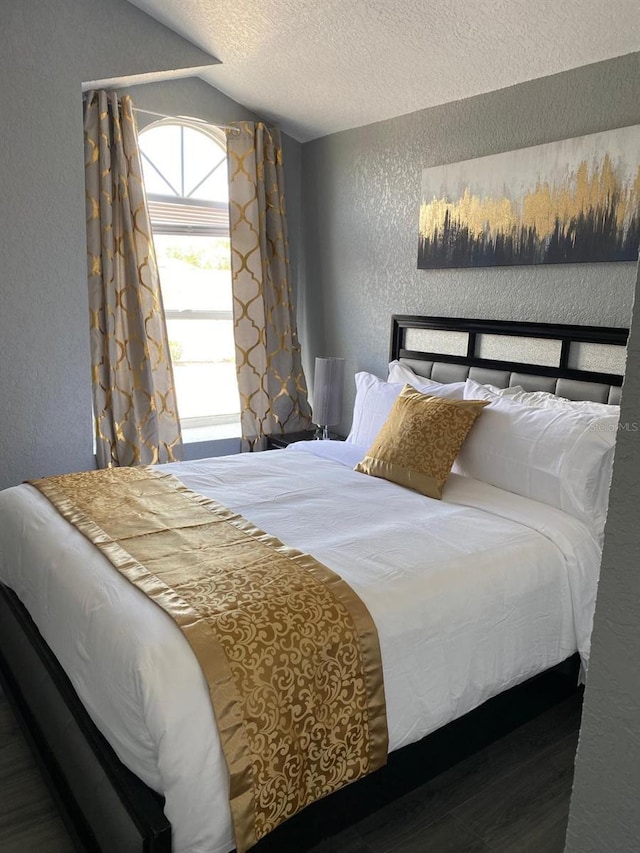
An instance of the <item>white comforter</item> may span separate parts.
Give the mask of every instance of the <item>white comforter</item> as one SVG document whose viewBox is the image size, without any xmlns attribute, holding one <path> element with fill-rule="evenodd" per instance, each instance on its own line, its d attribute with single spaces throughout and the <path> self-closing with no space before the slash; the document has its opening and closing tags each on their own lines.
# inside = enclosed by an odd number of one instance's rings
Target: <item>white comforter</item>
<svg viewBox="0 0 640 853">
<path fill-rule="evenodd" d="M 600 554 L 597 541 L 581 523 L 558 510 L 452 474 L 441 502 L 351 470 L 364 450 L 339 442 L 308 442 L 284 450 L 165 466 L 190 488 L 222 502 L 289 545 L 308 552 L 342 576 L 366 603 L 377 625 L 381 645 L 391 750 L 413 742 L 506 688 L 565 659 L 577 649 L 587 657 Z M 91 716 L 125 764 L 152 787 L 164 793 L 177 853 L 226 853 L 234 847 L 227 799 L 228 778 L 204 679 L 187 642 L 169 617 L 120 575 L 82 535 L 68 525 L 39 493 L 26 484 L 0 493 L 0 580 L 15 590 L 68 674 Z"/>
</svg>

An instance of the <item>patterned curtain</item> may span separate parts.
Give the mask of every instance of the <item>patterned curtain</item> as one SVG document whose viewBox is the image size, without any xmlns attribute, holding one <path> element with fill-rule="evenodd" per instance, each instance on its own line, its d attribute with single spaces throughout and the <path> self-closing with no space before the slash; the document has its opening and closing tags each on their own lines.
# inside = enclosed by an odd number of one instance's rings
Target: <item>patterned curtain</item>
<svg viewBox="0 0 640 853">
<path fill-rule="evenodd" d="M 280 132 L 261 123 L 239 122 L 226 131 L 229 166 L 229 195 L 236 364 L 240 397 L 243 450 L 263 450 L 266 446 L 266 435 L 288 433 L 310 428 L 311 416 L 301 359 L 290 278 Z"/>
<path fill-rule="evenodd" d="M 85 168 L 92 379 L 98 464 L 100 468 L 174 461 L 181 456 L 182 443 L 175 395 L 173 374 L 151 229 L 142 177 L 141 161 L 131 98 L 111 92 L 97 91 L 87 93 L 84 106 Z"/>
</svg>

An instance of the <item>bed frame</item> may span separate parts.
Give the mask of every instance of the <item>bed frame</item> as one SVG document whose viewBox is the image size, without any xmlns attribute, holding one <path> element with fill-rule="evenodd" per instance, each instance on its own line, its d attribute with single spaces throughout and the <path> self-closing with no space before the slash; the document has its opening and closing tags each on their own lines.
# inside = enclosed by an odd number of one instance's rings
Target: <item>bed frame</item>
<svg viewBox="0 0 640 853">
<path fill-rule="evenodd" d="M 171 850 L 171 828 L 162 810 L 164 800 L 124 767 L 88 715 L 64 672 L 16 595 L 0 583 L 0 682 L 32 747 L 77 849 L 96 853 L 167 853 Z M 588 399 L 617 403 L 622 383 L 627 329 L 396 315 L 392 319 L 390 360 L 399 359 L 424 376 L 440 381 L 457 381 L 467 377 L 500 386 L 521 385 L 528 390 L 548 390 L 573 399 Z M 415 744 L 390 754 L 387 767 L 303 811 L 255 846 L 256 853 L 300 853 L 407 792 L 562 700 L 577 689 L 578 655 L 495 698 Z M 519 360 L 504 358 L 505 351 L 519 352 Z"/>
<path fill-rule="evenodd" d="M 621 328 L 417 316 L 413 315 L 393 315 L 391 331 L 390 360 L 398 360 L 409 365 L 420 375 L 442 382 L 455 382 L 468 378 L 500 387 L 520 385 L 526 389 L 548 391 L 572 400 L 590 400 L 618 405 L 623 378 L 628 330 Z M 529 354 L 529 360 L 515 360 L 512 353 Z M 502 357 L 507 349 L 511 352 L 509 360 Z"/>
</svg>

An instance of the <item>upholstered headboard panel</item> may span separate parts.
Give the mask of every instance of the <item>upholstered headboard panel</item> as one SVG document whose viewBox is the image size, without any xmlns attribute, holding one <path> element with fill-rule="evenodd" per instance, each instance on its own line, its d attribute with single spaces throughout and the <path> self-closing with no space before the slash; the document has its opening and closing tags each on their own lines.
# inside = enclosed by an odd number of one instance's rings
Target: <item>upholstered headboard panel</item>
<svg viewBox="0 0 640 853">
<path fill-rule="evenodd" d="M 407 364 L 418 374 L 442 382 L 455 382 L 468 378 L 502 387 L 519 385 L 528 390 L 545 390 L 573 400 L 590 400 L 613 404 L 619 403 L 626 356 L 627 329 L 620 328 L 430 317 L 411 315 L 393 315 L 392 321 L 390 360 L 396 359 Z"/>
</svg>

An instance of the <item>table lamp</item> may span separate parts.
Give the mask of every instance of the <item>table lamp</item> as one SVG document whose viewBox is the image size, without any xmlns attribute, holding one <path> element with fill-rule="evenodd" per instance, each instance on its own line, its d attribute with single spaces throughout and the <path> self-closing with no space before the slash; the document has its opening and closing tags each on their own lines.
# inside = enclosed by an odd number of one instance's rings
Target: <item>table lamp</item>
<svg viewBox="0 0 640 853">
<path fill-rule="evenodd" d="M 338 425 L 341 421 L 344 380 L 344 358 L 326 357 L 316 357 L 315 362 L 313 400 L 313 410 L 314 422 L 320 427 L 322 439 L 329 439 L 329 427 Z"/>
</svg>

